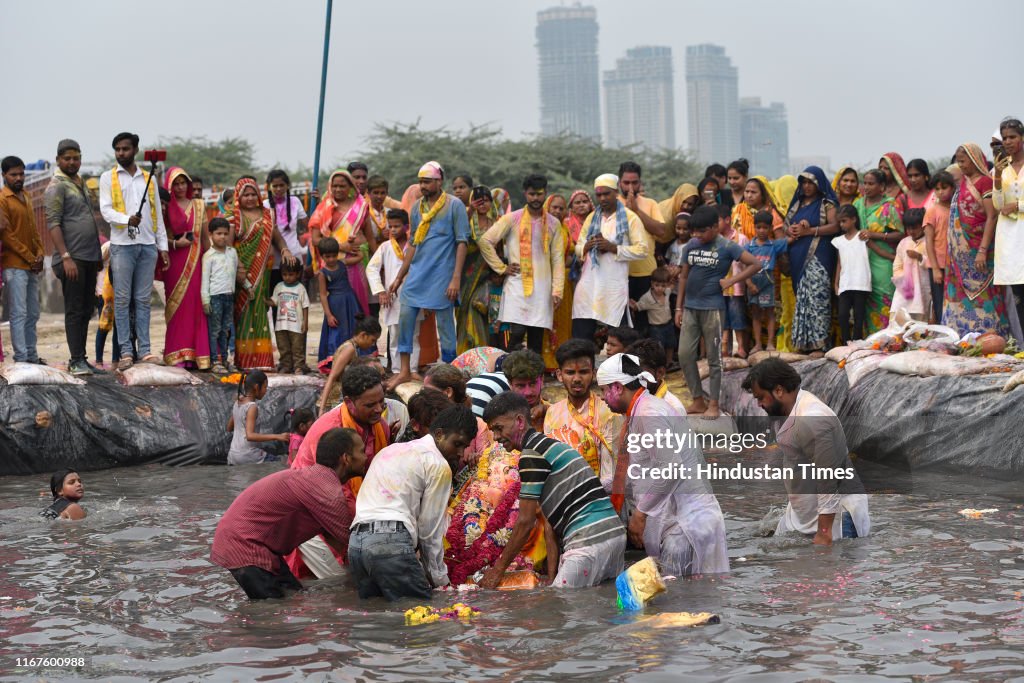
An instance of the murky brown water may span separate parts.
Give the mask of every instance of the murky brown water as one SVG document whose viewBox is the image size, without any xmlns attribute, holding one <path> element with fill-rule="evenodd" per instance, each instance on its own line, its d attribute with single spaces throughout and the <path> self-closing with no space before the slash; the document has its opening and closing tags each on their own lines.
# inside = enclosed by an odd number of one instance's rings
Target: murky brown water
<svg viewBox="0 0 1024 683">
<path fill-rule="evenodd" d="M 221 513 L 247 484 L 275 469 L 273 464 L 246 468 L 156 466 L 85 473 L 87 521 L 55 524 L 38 518 L 46 477 L 0 478 L 0 670 L 3 680 L 299 681 L 354 680 L 688 680 L 1005 680 L 1024 675 L 1024 558 L 1022 498 L 992 493 L 991 481 L 965 484 L 962 476 L 918 475 L 912 494 L 873 497 L 874 535 L 819 551 L 803 539 L 757 536 L 768 499 L 734 484 L 716 488 L 727 517 L 732 574 L 723 577 L 676 581 L 644 612 L 711 611 L 721 615 L 721 624 L 690 629 L 655 629 L 616 610 L 614 588 L 609 584 L 591 590 L 469 594 L 463 599 L 483 612 L 471 625 L 449 622 L 406 628 L 401 611 L 413 605 L 357 600 L 346 581 L 322 582 L 287 601 L 247 602 L 227 572 L 208 563 L 210 540 Z M 84 657 L 82 667 L 16 667 L 16 657 Z M 1000 509 L 982 520 L 967 520 L 956 513 L 963 507 Z M 455 601 L 438 596 L 436 606 Z"/>
</svg>

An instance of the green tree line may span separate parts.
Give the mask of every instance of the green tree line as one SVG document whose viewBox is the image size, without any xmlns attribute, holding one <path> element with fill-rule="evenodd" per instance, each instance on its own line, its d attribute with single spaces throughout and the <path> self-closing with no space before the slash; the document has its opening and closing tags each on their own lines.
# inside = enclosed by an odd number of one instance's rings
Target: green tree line
<svg viewBox="0 0 1024 683">
<path fill-rule="evenodd" d="M 417 123 L 378 124 L 367 139 L 365 148 L 350 159 L 338 160 L 321 168 L 319 185 L 323 188 L 331 171 L 356 159 L 366 163 L 372 174 L 382 175 L 390 181 L 392 196 L 400 196 L 405 187 L 415 182 L 418 168 L 427 160 L 436 160 L 444 167 L 448 179 L 463 173 L 471 175 L 476 183 L 508 189 L 517 205 L 523 202 L 521 182 L 530 173 L 542 173 L 549 178 L 549 191 L 567 193 L 579 188 L 591 189 L 594 178 L 603 173 L 615 173 L 622 161 L 635 161 L 642 166 L 646 194 L 656 199 L 665 199 L 683 182 L 695 182 L 703 175 L 702 168 L 687 154 L 677 151 L 648 152 L 634 147 L 608 148 L 595 141 L 570 135 L 551 137 L 536 136 L 515 140 L 505 138 L 499 128 L 492 126 L 474 126 L 464 131 L 446 128 L 424 129 Z M 201 176 L 207 185 L 232 186 L 241 175 L 250 174 L 262 179 L 268 170 L 255 163 L 255 145 L 241 136 L 215 141 L 202 137 L 168 137 L 160 139 L 159 145 L 168 151 L 167 165 L 180 166 L 191 174 Z M 313 170 L 308 166 L 275 165 L 286 169 L 294 183 L 311 180 Z"/>
</svg>

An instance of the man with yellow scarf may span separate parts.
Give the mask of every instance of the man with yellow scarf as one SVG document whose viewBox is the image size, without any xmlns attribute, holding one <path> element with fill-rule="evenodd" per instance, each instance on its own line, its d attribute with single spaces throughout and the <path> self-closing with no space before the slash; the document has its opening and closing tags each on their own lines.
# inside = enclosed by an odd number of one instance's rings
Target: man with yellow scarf
<svg viewBox="0 0 1024 683">
<path fill-rule="evenodd" d="M 458 298 L 470 231 L 466 206 L 456 197 L 443 191 L 443 169 L 436 161 L 430 161 L 423 165 L 418 174 L 421 199 L 413 205 L 410 215 L 410 230 L 412 237 L 401 268 L 388 290 L 389 296 L 400 301 L 399 337 L 398 350 L 401 361 L 401 370 L 390 382 L 388 388 L 392 389 L 411 379 L 410 359 L 413 348 L 413 337 L 420 310 L 434 311 L 440 339 L 441 360 L 449 363 L 456 358 L 456 337 L 454 305 Z M 401 286 L 408 276 L 408 286 Z"/>
<path fill-rule="evenodd" d="M 124 371 L 133 364 L 130 322 L 130 306 L 135 306 L 135 331 L 140 361 L 161 364 L 161 357 L 151 352 L 149 328 L 150 320 L 150 303 L 158 252 L 164 269 L 169 265 L 168 243 L 155 179 L 147 184 L 150 175 L 138 167 L 135 162 L 139 141 L 138 135 L 123 132 L 115 136 L 112 144 L 117 165 L 101 175 L 99 186 L 100 211 L 103 218 L 110 226 L 111 270 L 114 289 L 114 315 L 121 355 L 118 370 Z M 143 200 L 141 216 L 135 214 Z"/>
<path fill-rule="evenodd" d="M 561 302 L 565 277 L 565 240 L 557 219 L 543 210 L 548 180 L 543 175 L 531 174 L 524 179 L 523 187 L 527 203 L 525 208 L 504 215 L 483 234 L 478 244 L 481 253 L 491 270 L 505 278 L 498 320 L 509 325 L 509 349 L 515 349 L 526 338 L 528 348 L 538 354 L 543 352 L 544 332 L 552 330 L 554 311 Z M 495 246 L 500 243 L 504 244 L 507 263 L 498 256 Z"/>
</svg>

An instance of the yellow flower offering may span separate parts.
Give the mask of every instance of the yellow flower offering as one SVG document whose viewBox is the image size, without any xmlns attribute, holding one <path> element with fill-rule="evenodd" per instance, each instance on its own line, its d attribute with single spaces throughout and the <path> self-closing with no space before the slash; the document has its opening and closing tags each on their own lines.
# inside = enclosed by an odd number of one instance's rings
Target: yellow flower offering
<svg viewBox="0 0 1024 683">
<path fill-rule="evenodd" d="M 466 620 L 478 616 L 480 612 L 463 603 L 456 603 L 448 607 L 438 609 L 427 606 L 417 606 L 404 612 L 406 625 L 416 625 L 432 623 L 442 620 Z"/>
</svg>

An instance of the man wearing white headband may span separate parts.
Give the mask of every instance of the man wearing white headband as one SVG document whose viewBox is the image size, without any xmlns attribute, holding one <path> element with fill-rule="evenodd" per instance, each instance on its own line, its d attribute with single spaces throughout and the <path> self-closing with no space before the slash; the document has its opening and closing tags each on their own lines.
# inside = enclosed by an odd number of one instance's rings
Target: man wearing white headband
<svg viewBox="0 0 1024 683">
<path fill-rule="evenodd" d="M 577 244 L 576 255 L 583 265 L 579 282 L 574 293 L 572 333 L 573 338 L 593 340 L 599 324 L 611 327 L 629 326 L 628 304 L 629 300 L 629 263 L 644 258 L 649 254 L 645 229 L 639 217 L 627 208 L 618 196 L 619 178 L 613 174 L 603 174 L 595 180 L 596 209 L 584 221 Z"/>
<path fill-rule="evenodd" d="M 448 363 L 456 358 L 456 334 L 453 304 L 458 298 L 470 231 L 466 207 L 457 197 L 443 191 L 444 172 L 439 163 L 431 161 L 422 166 L 418 175 L 422 198 L 410 210 L 410 237 L 403 264 L 388 290 L 390 297 L 398 296 L 400 302 L 399 335 L 398 351 L 401 359 L 401 370 L 388 384 L 390 390 L 412 379 L 410 359 L 417 319 L 421 310 L 433 310 L 440 339 L 441 361 Z M 407 278 L 409 284 L 401 286 Z"/>
<path fill-rule="evenodd" d="M 604 399 L 614 412 L 624 414 L 626 421 L 624 441 L 616 462 L 616 475 L 613 484 L 612 502 L 622 505 L 627 487 L 636 506 L 630 515 L 627 529 L 630 539 L 657 560 L 663 572 L 678 576 L 725 572 L 729 570 L 724 518 L 708 481 L 697 476 L 698 468 L 706 465 L 702 452 L 695 444 L 686 417 L 647 390 L 647 386 L 655 384 L 655 377 L 641 369 L 638 357 L 628 354 L 616 354 L 602 363 L 597 372 L 597 383 L 604 388 Z M 658 476 L 650 475 L 652 470 L 658 470 Z"/>
</svg>

